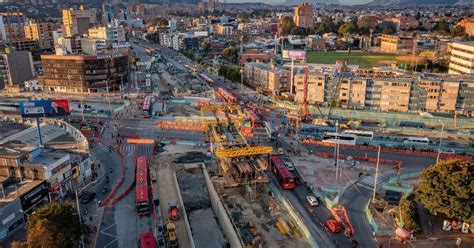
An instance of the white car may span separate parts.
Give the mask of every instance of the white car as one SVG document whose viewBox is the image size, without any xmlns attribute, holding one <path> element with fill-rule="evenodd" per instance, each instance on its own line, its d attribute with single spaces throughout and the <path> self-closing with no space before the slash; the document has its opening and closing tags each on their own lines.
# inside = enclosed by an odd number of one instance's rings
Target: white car
<svg viewBox="0 0 474 248">
<path fill-rule="evenodd" d="M 311 196 L 307 196 L 306 198 L 310 206 L 313 207 L 319 206 L 319 203 L 317 199 L 315 198 L 317 197 Z"/>
</svg>

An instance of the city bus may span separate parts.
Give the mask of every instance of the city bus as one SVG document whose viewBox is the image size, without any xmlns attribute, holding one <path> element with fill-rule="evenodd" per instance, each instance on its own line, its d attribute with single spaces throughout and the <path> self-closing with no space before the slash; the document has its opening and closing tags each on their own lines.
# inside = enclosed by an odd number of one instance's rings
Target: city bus
<svg viewBox="0 0 474 248">
<path fill-rule="evenodd" d="M 139 243 L 138 247 L 141 248 L 158 248 L 157 243 L 152 232 L 144 232 L 139 235 Z"/>
<path fill-rule="evenodd" d="M 273 140 L 278 137 L 278 133 L 276 129 L 274 127 L 270 122 L 266 121 L 265 124 L 265 130 L 267 134 L 269 140 Z"/>
<path fill-rule="evenodd" d="M 285 165 L 283 160 L 277 155 L 271 155 L 271 167 L 273 172 L 276 176 L 282 188 L 286 190 L 290 190 L 295 188 L 295 181 L 294 177 Z"/>
<path fill-rule="evenodd" d="M 151 114 L 151 96 L 146 96 L 144 100 L 143 106 L 142 111 L 143 109 L 143 114 L 144 118 L 150 118 Z"/>
<path fill-rule="evenodd" d="M 300 128 L 299 133 L 301 135 L 311 136 L 316 137 L 320 137 L 324 136 L 325 133 L 330 132 L 335 132 L 336 130 L 336 128 L 334 127 L 318 125 L 308 125 Z"/>
<path fill-rule="evenodd" d="M 356 145 L 356 142 L 357 136 L 353 134 L 336 133 L 332 132 L 327 132 L 329 133 L 324 134 L 322 141 L 324 142 L 337 144 L 337 143 L 345 145 Z"/>
<path fill-rule="evenodd" d="M 399 123 L 399 127 L 417 128 L 421 129 L 425 128 L 425 123 L 421 122 L 413 122 L 407 121 L 403 121 Z"/>
<path fill-rule="evenodd" d="M 214 80 L 213 80 L 209 77 L 203 73 L 201 73 L 200 76 L 206 81 L 208 85 L 212 87 L 213 85 L 214 87 Z"/>
<path fill-rule="evenodd" d="M 234 96 L 232 93 L 225 89 L 221 87 L 218 87 L 217 92 L 218 95 L 225 101 L 230 104 L 237 104 L 238 100 L 238 97 Z"/>
<path fill-rule="evenodd" d="M 375 133 L 371 131 L 355 130 L 344 130 L 343 133 L 346 134 L 351 134 L 355 135 L 359 138 L 362 138 L 373 139 L 374 134 Z"/>
<path fill-rule="evenodd" d="M 403 143 L 406 145 L 429 145 L 429 139 L 426 137 L 409 137 L 405 139 L 404 139 Z"/>
<path fill-rule="evenodd" d="M 150 203 L 149 198 L 148 181 L 147 164 L 147 160 L 146 156 L 141 156 L 137 158 L 136 165 L 136 210 L 138 216 L 145 216 L 150 214 Z"/>
</svg>

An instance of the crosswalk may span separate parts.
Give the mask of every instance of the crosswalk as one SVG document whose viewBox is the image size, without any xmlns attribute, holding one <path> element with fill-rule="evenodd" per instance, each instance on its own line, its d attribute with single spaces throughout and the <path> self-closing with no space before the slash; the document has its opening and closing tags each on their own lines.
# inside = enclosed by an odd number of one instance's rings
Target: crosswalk
<svg viewBox="0 0 474 248">
<path fill-rule="evenodd" d="M 357 186 L 362 187 L 368 189 L 373 189 L 374 187 L 375 180 L 375 176 L 366 176 L 355 184 L 357 184 Z M 377 184 L 377 188 L 379 188 L 383 182 L 382 178 L 378 177 Z"/>
</svg>

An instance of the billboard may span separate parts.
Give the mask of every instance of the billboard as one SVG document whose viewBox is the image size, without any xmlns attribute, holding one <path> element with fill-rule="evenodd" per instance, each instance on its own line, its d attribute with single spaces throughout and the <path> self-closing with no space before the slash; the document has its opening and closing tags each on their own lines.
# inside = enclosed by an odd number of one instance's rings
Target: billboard
<svg viewBox="0 0 474 248">
<path fill-rule="evenodd" d="M 52 117 L 70 115 L 69 101 L 66 99 L 56 99 L 54 100 L 30 100 L 20 101 L 19 106 L 22 117 Z"/>
<path fill-rule="evenodd" d="M 282 55 L 283 59 L 290 59 L 301 60 L 305 60 L 306 56 L 306 51 L 302 50 L 283 50 Z"/>
</svg>

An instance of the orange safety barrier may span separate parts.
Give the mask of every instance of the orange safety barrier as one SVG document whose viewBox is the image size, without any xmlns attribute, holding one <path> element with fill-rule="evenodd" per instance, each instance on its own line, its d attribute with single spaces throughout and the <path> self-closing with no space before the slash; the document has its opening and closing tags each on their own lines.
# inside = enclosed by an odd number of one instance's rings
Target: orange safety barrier
<svg viewBox="0 0 474 248">
<path fill-rule="evenodd" d="M 132 144 L 154 144 L 154 140 L 148 139 L 127 139 L 127 143 Z"/>
<path fill-rule="evenodd" d="M 438 157 L 438 152 L 424 151 L 398 148 L 393 148 L 381 147 L 381 151 L 395 153 L 424 156 L 429 157 Z M 462 155 L 454 154 L 440 153 L 440 158 L 447 159 L 461 159 L 465 160 L 474 161 L 474 156 Z M 340 148 L 347 148 L 363 150 L 370 150 L 374 151 L 378 149 L 377 146 L 352 145 L 351 145 L 340 144 Z M 302 142 L 306 144 L 315 145 L 329 147 L 333 147 L 337 144 L 308 139 L 306 139 Z"/>
</svg>

